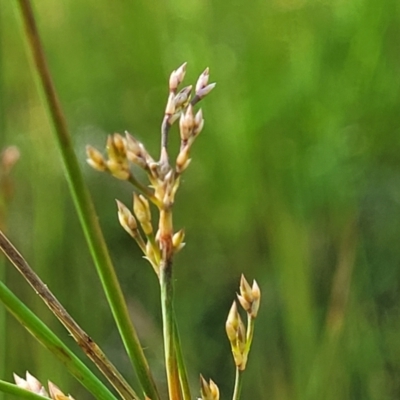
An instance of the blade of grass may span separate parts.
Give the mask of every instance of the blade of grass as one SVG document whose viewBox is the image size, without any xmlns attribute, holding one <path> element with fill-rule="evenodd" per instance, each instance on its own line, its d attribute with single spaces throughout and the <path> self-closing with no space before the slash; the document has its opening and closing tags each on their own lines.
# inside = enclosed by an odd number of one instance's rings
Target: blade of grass
<svg viewBox="0 0 400 400">
<path fill-rule="evenodd" d="M 0 281 L 0 300 L 8 310 L 36 339 L 56 356 L 66 367 L 73 376 L 94 395 L 95 398 L 101 400 L 116 400 L 116 398 L 104 385 L 71 351 L 35 314 L 28 308 Z"/>
<path fill-rule="evenodd" d="M 75 321 L 68 313 L 48 288 L 35 273 L 22 256 L 0 230 L 0 248 L 10 261 L 26 280 L 48 307 L 64 326 L 84 352 L 108 380 L 111 384 L 124 399 L 139 400 L 136 394 L 115 367 L 107 358 L 100 348 Z"/>
<path fill-rule="evenodd" d="M 39 395 L 29 391 L 21 388 L 14 384 L 10 383 L 0 380 L 0 390 L 1 394 L 7 393 L 19 397 L 17 398 L 21 398 L 33 400 L 42 400 L 45 398 L 41 395 Z"/>
<path fill-rule="evenodd" d="M 29 0 L 18 0 L 19 10 L 22 17 L 26 40 L 32 54 L 36 70 L 45 99 L 49 114 L 54 126 L 54 131 L 64 166 L 68 183 L 79 218 L 107 298 L 127 352 L 130 359 L 133 364 L 145 394 L 153 400 L 159 400 L 159 395 L 135 329 L 130 319 L 126 303 L 107 248 L 94 208 L 89 192 L 86 187 L 73 147 L 72 142 L 64 115 L 51 77 L 35 21 L 31 4 Z"/>
</svg>

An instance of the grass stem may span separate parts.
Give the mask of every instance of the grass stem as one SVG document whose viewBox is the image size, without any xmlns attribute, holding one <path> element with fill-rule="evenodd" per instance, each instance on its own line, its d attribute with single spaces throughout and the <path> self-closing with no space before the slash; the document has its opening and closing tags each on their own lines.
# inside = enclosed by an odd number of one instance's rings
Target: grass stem
<svg viewBox="0 0 400 400">
<path fill-rule="evenodd" d="M 236 368 L 235 383 L 234 387 L 234 391 L 233 395 L 232 400 L 239 400 L 240 398 L 241 391 L 243 379 L 243 371 L 241 371 L 237 366 Z"/>
<path fill-rule="evenodd" d="M 175 332 L 173 301 L 173 291 L 172 268 L 172 261 L 165 259 L 163 253 L 163 259 L 161 263 L 160 274 L 161 298 L 163 325 L 164 344 L 165 358 L 167 377 L 169 396 L 169 400 L 181 400 L 179 377 L 175 349 Z"/>
</svg>

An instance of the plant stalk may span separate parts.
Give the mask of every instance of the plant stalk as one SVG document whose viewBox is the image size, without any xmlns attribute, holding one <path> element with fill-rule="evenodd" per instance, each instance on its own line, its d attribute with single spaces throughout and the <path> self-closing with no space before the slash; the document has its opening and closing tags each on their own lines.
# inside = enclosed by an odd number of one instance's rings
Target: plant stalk
<svg viewBox="0 0 400 400">
<path fill-rule="evenodd" d="M 160 282 L 161 300 L 165 359 L 168 386 L 169 396 L 169 400 L 181 400 L 179 377 L 177 365 L 175 346 L 175 325 L 174 320 L 173 297 L 172 261 L 173 253 L 172 236 L 173 232 L 172 213 L 170 208 L 160 209 L 159 232 L 159 240 L 161 253 L 160 272 L 159 276 Z"/>
<path fill-rule="evenodd" d="M 233 395 L 232 400 L 239 400 L 240 398 L 241 391 L 243 380 L 243 371 L 241 371 L 237 366 L 236 368 L 235 383 L 234 387 L 234 391 Z"/>
<path fill-rule="evenodd" d="M 107 248 L 94 208 L 89 192 L 84 182 L 77 158 L 75 154 L 65 118 L 51 77 L 36 24 L 30 0 L 18 0 L 20 13 L 22 17 L 26 40 L 31 51 L 39 81 L 46 101 L 49 115 L 52 121 L 57 142 L 62 158 L 68 183 L 75 206 L 93 259 L 109 304 L 128 355 L 135 369 L 144 392 L 151 400 L 160 400 L 157 389 L 135 329 L 131 321 L 126 303 Z"/>
</svg>

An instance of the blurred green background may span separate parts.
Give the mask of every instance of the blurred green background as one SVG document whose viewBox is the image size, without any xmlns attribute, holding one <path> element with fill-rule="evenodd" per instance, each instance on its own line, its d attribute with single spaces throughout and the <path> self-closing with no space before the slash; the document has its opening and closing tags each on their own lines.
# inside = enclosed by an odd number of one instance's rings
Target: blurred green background
<svg viewBox="0 0 400 400">
<path fill-rule="evenodd" d="M 117 224 L 115 197 L 130 205 L 132 187 L 91 169 L 85 163 L 85 144 L 103 148 L 107 133 L 129 131 L 139 138 L 154 155 L 158 154 L 160 124 L 166 100 L 168 74 L 186 60 L 188 64 L 186 83 L 193 83 L 206 66 L 210 66 L 211 80 L 219 84 L 202 105 L 206 122 L 203 133 L 194 146 L 193 161 L 185 176 L 176 204 L 175 226 L 187 228 L 187 247 L 177 256 L 175 268 L 177 313 L 194 393 L 198 393 L 198 373 L 214 380 L 220 386 L 222 399 L 230 399 L 235 372 L 223 325 L 243 272 L 249 280 L 256 279 L 262 288 L 262 307 L 257 321 L 254 343 L 244 382 L 242 399 L 279 400 L 327 399 L 400 399 L 400 47 L 400 2 L 393 0 L 257 0 L 250 2 L 237 0 L 113 1 L 109 0 L 61 1 L 35 1 L 35 10 L 49 62 L 82 166 L 134 320 L 158 382 L 165 389 L 157 280 L 128 235 Z M 3 221 L 12 240 L 76 319 L 103 348 L 130 381 L 134 379 L 88 252 L 66 184 L 51 127 L 38 91 L 14 1 L 1 1 L 0 12 L 0 148 L 13 144 L 20 148 L 21 158 L 13 172 L 14 196 Z M 50 379 L 78 399 L 91 398 L 57 361 L 8 315 L 6 329 L 0 332 L 5 354 L 0 354 L 4 380 L 11 380 L 12 371 L 22 376 L 26 369 L 43 381 Z M 11 266 L 4 262 L 6 283 L 80 354 L 76 346 Z"/>
</svg>

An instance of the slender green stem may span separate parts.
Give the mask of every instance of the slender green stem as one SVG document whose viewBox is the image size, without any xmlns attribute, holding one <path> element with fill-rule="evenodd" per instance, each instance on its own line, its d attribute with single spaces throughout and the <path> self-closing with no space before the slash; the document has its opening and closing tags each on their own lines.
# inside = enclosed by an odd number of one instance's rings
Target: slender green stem
<svg viewBox="0 0 400 400">
<path fill-rule="evenodd" d="M 92 393 L 95 398 L 101 400 L 116 400 L 116 398 L 92 372 L 79 360 L 61 340 L 28 308 L 0 281 L 0 300 L 14 317 L 43 345 L 55 355 L 66 367 L 75 378 Z"/>
<path fill-rule="evenodd" d="M 42 90 L 44 94 L 49 114 L 54 126 L 54 131 L 65 169 L 67 179 L 75 206 L 90 250 L 103 286 L 105 293 L 129 357 L 134 366 L 144 392 L 151 400 L 159 400 L 159 395 L 135 329 L 130 319 L 126 303 L 100 228 L 91 198 L 86 186 L 75 154 L 65 118 L 52 80 L 36 25 L 30 0 L 18 0 L 19 7 L 23 22 L 27 42 L 31 51 Z"/>
<path fill-rule="evenodd" d="M 21 388 L 14 384 L 9 383 L 2 380 L 0 380 L 0 390 L 1 394 L 7 393 L 11 395 L 17 396 L 19 398 L 34 400 L 42 400 L 45 398 L 41 395 L 39 395 L 29 391 Z"/>
<path fill-rule="evenodd" d="M 166 369 L 169 394 L 169 400 L 181 400 L 179 381 L 179 377 L 174 342 L 175 332 L 174 323 L 173 298 L 172 261 L 165 261 L 165 257 L 161 264 L 160 273 L 161 299 L 163 324 L 164 345 Z"/>
<path fill-rule="evenodd" d="M 192 399 L 189 385 L 188 381 L 187 372 L 182 352 L 179 332 L 176 319 L 175 312 L 173 313 L 174 321 L 174 345 L 176 353 L 177 365 L 180 383 L 182 391 L 183 400 L 190 400 Z"/>
<path fill-rule="evenodd" d="M 109 381 L 110 383 L 124 399 L 138 400 L 139 398 L 115 367 L 107 358 L 99 347 L 74 320 L 56 298 L 49 289 L 36 274 L 22 256 L 2 232 L 0 230 L 0 248 L 15 267 L 27 281 L 46 305 L 66 328 L 73 338 L 89 358 Z"/>
<path fill-rule="evenodd" d="M 247 358 L 251 348 L 254 333 L 255 323 L 255 319 L 253 318 L 248 314 L 248 320 L 246 338 L 246 345 L 245 350 L 246 358 Z"/>
<path fill-rule="evenodd" d="M 234 387 L 234 391 L 233 395 L 232 400 L 239 400 L 240 398 L 241 391 L 243 379 L 243 371 L 240 371 L 238 367 L 236 367 L 235 383 Z"/>
</svg>

